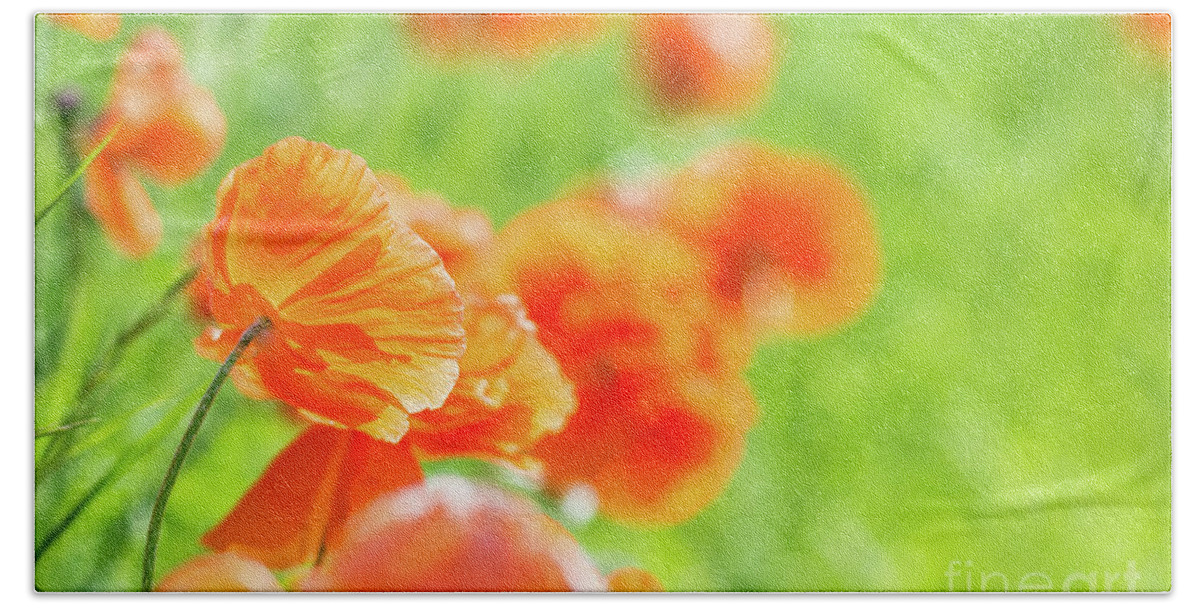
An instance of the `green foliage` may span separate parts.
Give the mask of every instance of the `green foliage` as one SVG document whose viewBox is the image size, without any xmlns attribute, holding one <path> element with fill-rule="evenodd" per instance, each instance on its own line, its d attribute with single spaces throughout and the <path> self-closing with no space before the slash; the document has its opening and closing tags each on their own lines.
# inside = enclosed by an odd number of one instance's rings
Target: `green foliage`
<svg viewBox="0 0 1200 608">
<path fill-rule="evenodd" d="M 383 16 L 148 15 L 127 17 L 116 40 L 99 44 L 39 21 L 36 34 L 35 135 L 37 209 L 69 178 L 50 97 L 68 85 L 82 90 L 87 116 L 102 106 L 114 61 L 137 29 L 157 23 L 178 37 L 195 80 L 212 90 L 229 121 L 229 142 L 211 170 L 177 189 L 150 188 L 166 224 L 163 245 L 147 261 L 129 262 L 112 252 L 77 202 L 48 216 L 36 232 L 36 426 L 49 429 L 61 422 L 93 360 L 184 271 L 183 251 L 212 214 L 216 187 L 227 171 L 287 135 L 299 135 L 357 152 L 374 168 L 404 173 L 418 190 L 435 190 L 458 205 L 482 207 L 499 224 L 584 177 L 646 160 L 676 167 L 701 149 L 740 136 L 838 158 L 867 191 L 879 220 L 885 264 L 884 286 L 863 319 L 834 336 L 773 343 L 759 350 L 748 375 L 763 412 L 733 483 L 701 517 L 674 528 L 642 531 L 599 520 L 574 531 L 605 568 L 639 564 L 659 574 L 669 590 L 945 590 L 948 566 L 1005 574 L 1011 589 L 1028 573 L 1045 573 L 1058 588 L 1072 572 L 1118 573 L 1134 561 L 1143 591 L 1170 587 L 1170 69 L 1126 45 L 1109 16 L 828 15 L 772 18 L 783 44 L 775 87 L 759 111 L 743 118 L 707 122 L 664 118 L 647 108 L 628 72 L 627 34 L 621 26 L 597 44 L 515 63 L 487 56 L 450 64 L 426 57 Z M 133 345 L 105 383 L 86 397 L 99 421 L 71 432 L 79 440 L 65 465 L 45 474 L 36 491 L 36 537 L 40 542 L 115 465 L 125 470 L 94 497 L 36 565 L 36 586 L 45 590 L 135 590 L 150 507 L 182 425 L 156 435 L 164 415 L 181 421 L 218 367 L 191 351 L 196 328 L 179 306 Z M 228 510 L 297 428 L 271 406 L 226 390 L 220 396 L 181 476 L 163 525 L 159 574 L 200 551 L 196 539 Z"/>
</svg>

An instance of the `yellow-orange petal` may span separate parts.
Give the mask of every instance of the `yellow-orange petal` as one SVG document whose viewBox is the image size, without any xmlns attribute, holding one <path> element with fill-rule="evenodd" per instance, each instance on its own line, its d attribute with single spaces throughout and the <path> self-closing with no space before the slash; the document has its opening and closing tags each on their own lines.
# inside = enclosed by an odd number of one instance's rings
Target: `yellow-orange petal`
<svg viewBox="0 0 1200 608">
<path fill-rule="evenodd" d="M 282 592 L 284 589 L 269 569 L 261 563 L 232 553 L 212 553 L 199 556 L 184 563 L 163 578 L 155 590 L 162 592 Z"/>
<path fill-rule="evenodd" d="M 757 103 L 769 86 L 774 68 L 775 42 L 770 28 L 763 16 L 742 14 L 644 14 L 634 16 L 634 47 L 636 54 L 636 70 L 651 96 L 661 107 L 678 112 L 730 112 L 743 110 Z"/>
<path fill-rule="evenodd" d="M 547 437 L 532 449 L 542 462 L 549 488 L 561 494 L 580 484 L 588 485 L 597 495 L 601 512 L 618 521 L 638 525 L 666 525 L 680 523 L 698 514 L 723 491 L 740 463 L 746 433 L 755 420 L 757 407 L 743 380 L 732 378 L 717 380 L 683 370 L 660 367 L 617 367 L 599 358 L 586 376 L 575 377 L 579 408 L 562 432 Z"/>
<path fill-rule="evenodd" d="M 634 567 L 625 567 L 614 571 L 608 575 L 608 590 L 612 592 L 662 592 L 666 590 L 655 575 L 646 570 Z"/>
<path fill-rule="evenodd" d="M 806 335 L 824 332 L 843 325 L 864 310 L 880 283 L 881 254 L 874 218 L 862 195 L 843 170 L 820 158 L 783 153 L 757 144 L 745 143 L 724 147 L 703 156 L 677 176 L 661 214 L 663 224 L 708 254 L 708 285 L 715 297 L 756 330 Z"/>
<path fill-rule="evenodd" d="M 85 171 L 84 178 L 85 204 L 114 247 L 131 258 L 142 258 L 150 254 L 162 239 L 163 224 L 145 189 L 127 166 L 114 159 L 106 152 L 102 152 Z"/>
<path fill-rule="evenodd" d="M 344 541 L 338 546 L 331 546 L 322 563 L 300 585 L 304 591 L 603 591 L 604 581 L 586 554 L 566 529 L 540 511 L 531 501 L 459 478 L 441 477 L 427 480 L 424 484 L 385 496 L 356 516 L 348 526 Z"/>
<path fill-rule="evenodd" d="M 409 228 L 394 221 L 390 214 L 391 199 L 360 157 L 292 136 L 268 148 L 263 155 L 234 168 L 219 188 L 217 218 L 206 228 L 206 272 L 213 284 L 210 301 L 217 337 L 200 336 L 196 343 L 201 354 L 228 352 L 237 336 L 258 317 L 269 318 L 273 324 L 243 361 L 255 367 L 264 386 L 277 400 L 350 427 L 357 427 L 387 441 L 398 442 L 407 430 L 409 414 L 440 406 L 455 383 L 464 346 L 461 301 L 436 252 Z M 204 348 L 204 341 L 212 342 L 216 348 Z"/>
<path fill-rule="evenodd" d="M 193 177 L 212 163 L 223 145 L 226 134 L 225 118 L 210 91 L 192 83 L 185 69 L 181 50 L 170 34 L 160 28 L 150 28 L 139 32 L 118 64 L 106 111 L 106 120 L 121 123 L 122 127 L 109 146 L 111 152 L 156 180 L 168 184 L 177 184 Z"/>
<path fill-rule="evenodd" d="M 49 21 L 59 26 L 73 30 L 94 41 L 102 42 L 112 39 L 120 29 L 121 23 L 121 15 L 112 13 L 55 13 L 45 15 Z"/>
<path fill-rule="evenodd" d="M 232 551 L 255 559 L 276 570 L 312 562 L 323 543 L 340 538 L 346 519 L 381 494 L 420 482 L 422 474 L 407 445 L 381 442 L 362 433 L 315 424 L 302 433 L 277 456 L 229 514 L 202 538 L 202 544 L 215 551 Z"/>
<path fill-rule="evenodd" d="M 490 219 L 477 209 L 456 209 L 435 195 L 426 193 L 418 194 L 412 192 L 403 178 L 391 173 L 381 172 L 376 174 L 381 185 L 391 194 L 393 218 L 411 228 L 439 254 L 446 269 L 459 285 L 459 292 L 464 291 L 461 284 L 464 278 L 475 273 L 478 265 L 491 255 L 494 244 L 494 231 Z"/>
<path fill-rule="evenodd" d="M 564 376 L 555 360 L 536 339 L 536 329 L 515 295 L 505 294 L 489 300 L 472 302 L 467 307 L 467 349 L 461 364 L 461 376 L 443 407 L 414 415 L 411 435 L 414 446 L 425 456 L 436 458 L 469 457 L 505 460 L 524 468 L 531 464 L 525 450 L 544 435 L 561 430 L 576 406 L 573 386 Z"/>
</svg>

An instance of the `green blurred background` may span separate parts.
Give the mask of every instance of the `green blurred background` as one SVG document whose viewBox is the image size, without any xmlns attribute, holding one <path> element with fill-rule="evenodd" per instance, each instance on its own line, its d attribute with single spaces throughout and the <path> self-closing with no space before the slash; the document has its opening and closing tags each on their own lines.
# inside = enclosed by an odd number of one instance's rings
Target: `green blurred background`
<svg viewBox="0 0 1200 608">
<path fill-rule="evenodd" d="M 86 117 L 100 110 L 116 59 L 139 28 L 160 24 L 178 37 L 194 80 L 213 91 L 229 122 L 228 144 L 211 170 L 178 189 L 149 188 L 166 224 L 163 245 L 147 261 L 129 262 L 109 249 L 91 219 L 69 207 L 58 209 L 36 230 L 36 427 L 57 425 L 90 365 L 184 271 L 183 251 L 213 214 L 215 188 L 228 170 L 284 136 L 298 135 L 357 152 L 375 169 L 396 171 L 459 205 L 483 208 L 499 224 L 588 174 L 637 171 L 649 162 L 676 168 L 703 149 L 743 136 L 836 158 L 863 184 L 877 214 L 885 262 L 882 290 L 862 320 L 829 338 L 775 342 L 759 349 L 747 376 L 763 410 L 740 469 L 723 495 L 695 520 L 667 529 L 630 529 L 599 519 L 571 528 L 604 569 L 641 564 L 675 590 L 947 590 L 949 565 L 974 576 L 999 571 L 1013 590 L 1027 573 L 1043 573 L 1057 589 L 1075 572 L 1074 589 L 1087 589 L 1091 572 L 1123 591 L 1133 562 L 1139 591 L 1170 587 L 1170 224 L 1170 64 L 1128 45 L 1110 16 L 827 15 L 770 17 L 781 44 L 775 84 L 761 107 L 742 118 L 673 120 L 651 110 L 631 76 L 627 27 L 618 22 L 601 41 L 517 61 L 482 56 L 451 63 L 428 57 L 385 16 L 127 15 L 116 40 L 100 44 L 41 21 L 36 22 L 35 106 L 36 208 L 42 208 L 68 178 L 52 96 L 68 85 L 82 91 Z M 130 346 L 122 363 L 86 400 L 97 421 L 80 430 L 66 464 L 41 476 L 36 492 L 35 535 L 39 544 L 69 515 L 73 523 L 36 559 L 36 586 L 43 590 L 135 590 L 151 503 L 190 410 L 217 368 L 191 350 L 197 329 L 177 303 L 167 318 Z M 250 401 L 229 387 L 222 392 L 172 497 L 159 554 L 159 575 L 201 551 L 196 539 L 226 512 L 298 428 L 268 404 Z"/>
</svg>

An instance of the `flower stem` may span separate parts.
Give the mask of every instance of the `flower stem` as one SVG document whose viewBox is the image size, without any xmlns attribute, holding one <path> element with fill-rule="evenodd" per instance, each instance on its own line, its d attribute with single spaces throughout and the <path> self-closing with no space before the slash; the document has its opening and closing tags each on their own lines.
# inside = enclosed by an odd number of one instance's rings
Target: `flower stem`
<svg viewBox="0 0 1200 608">
<path fill-rule="evenodd" d="M 94 420 L 95 407 L 88 404 L 88 396 L 106 380 L 122 359 L 128 346 L 165 317 L 176 297 L 188 286 L 198 273 L 198 268 L 191 268 L 174 282 L 153 305 L 143 312 L 134 323 L 122 331 L 102 355 L 95 359 L 76 391 L 73 402 L 57 427 L 47 433 L 52 433 L 49 445 L 35 464 L 35 482 L 43 479 L 45 475 L 55 470 L 74 439 L 76 429 Z"/>
<path fill-rule="evenodd" d="M 98 385 L 102 382 L 121 359 L 127 346 L 166 316 L 170 305 L 179 294 L 191 283 L 200 269 L 193 267 L 181 276 L 162 294 L 157 302 L 145 311 L 134 323 L 119 334 L 109 349 L 81 384 L 75 400 L 82 401 Z"/>
<path fill-rule="evenodd" d="M 179 443 L 159 490 L 151 515 L 143 559 L 142 582 L 142 591 L 150 591 L 153 587 L 156 553 L 162 523 L 167 503 L 185 459 L 216 396 L 233 367 L 249 345 L 259 334 L 270 327 L 270 321 L 265 318 L 260 318 L 244 331 L 237 343 L 220 367 L 216 375 L 197 405 L 190 423 Z"/>
<path fill-rule="evenodd" d="M 79 427 L 97 422 L 99 420 L 93 417 L 80 420 L 49 429 L 35 431 L 35 439 L 39 439 L 56 435 L 60 433 L 67 432 Z"/>
<path fill-rule="evenodd" d="M 121 125 L 117 124 L 106 136 L 103 140 L 84 157 L 75 170 L 51 201 L 35 214 L 35 230 L 46 216 L 63 200 L 65 196 L 80 179 L 86 170 L 109 144 L 117 132 Z"/>
</svg>

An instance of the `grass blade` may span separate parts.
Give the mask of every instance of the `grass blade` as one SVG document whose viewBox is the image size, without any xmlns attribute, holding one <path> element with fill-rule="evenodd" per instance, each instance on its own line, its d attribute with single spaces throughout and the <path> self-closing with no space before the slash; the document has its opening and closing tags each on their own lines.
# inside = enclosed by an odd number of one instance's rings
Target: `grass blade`
<svg viewBox="0 0 1200 608">
<path fill-rule="evenodd" d="M 50 202 L 35 214 L 35 229 L 40 223 L 57 205 L 69 190 L 82 176 L 86 170 L 109 144 L 122 125 L 118 123 L 92 151 L 84 158 L 75 171 Z"/>
</svg>

